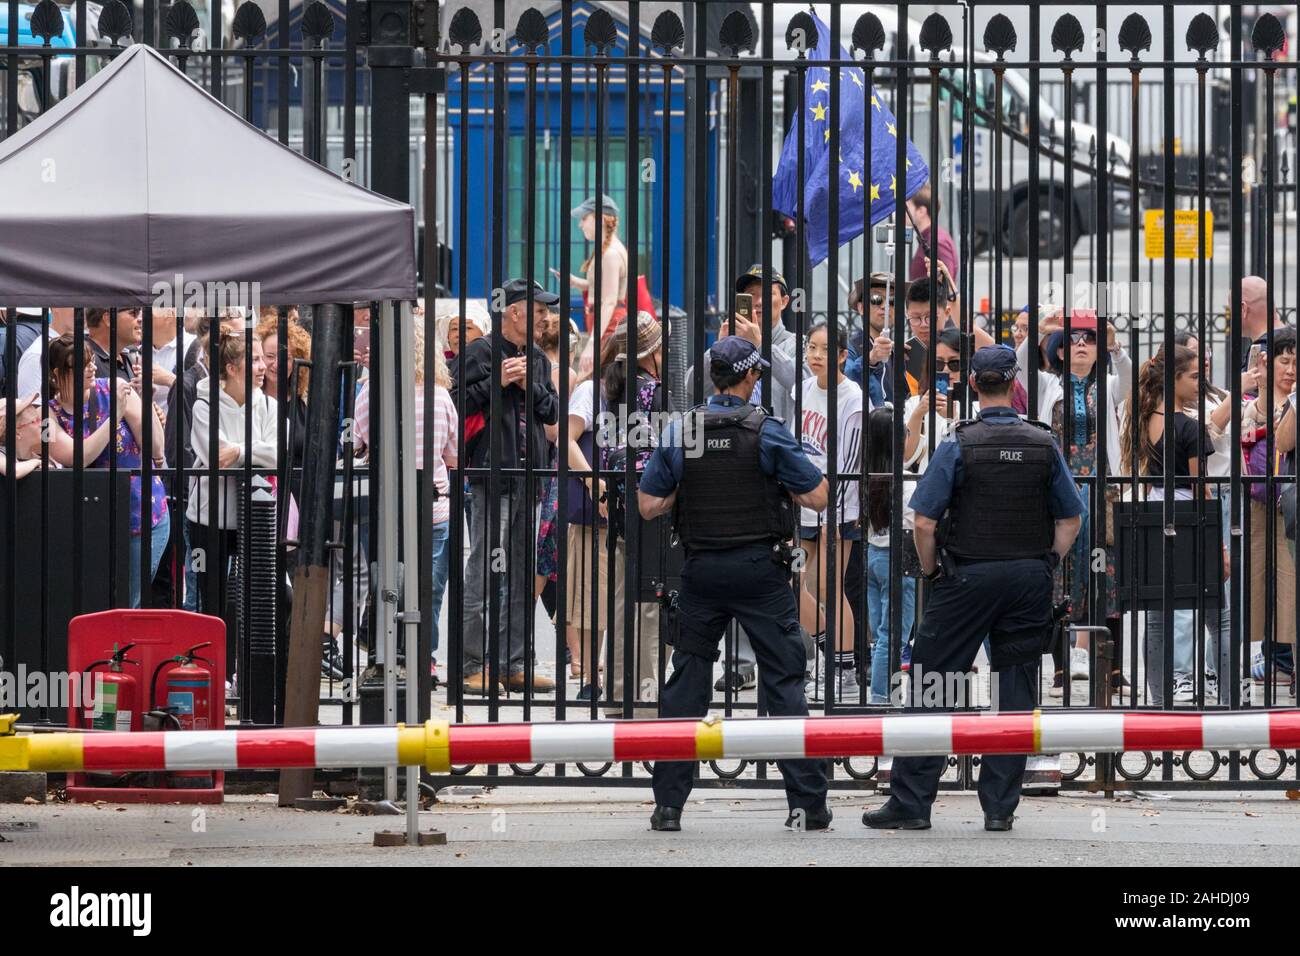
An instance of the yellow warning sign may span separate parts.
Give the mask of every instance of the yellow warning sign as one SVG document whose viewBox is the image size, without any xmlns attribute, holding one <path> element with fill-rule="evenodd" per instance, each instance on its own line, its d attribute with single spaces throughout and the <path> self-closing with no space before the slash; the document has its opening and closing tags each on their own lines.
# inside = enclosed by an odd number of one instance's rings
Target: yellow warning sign
<svg viewBox="0 0 1300 956">
<path fill-rule="evenodd" d="M 1199 223 L 1199 210 L 1175 210 L 1174 255 L 1176 259 L 1199 259 L 1200 236 Z M 1150 210 L 1145 211 L 1144 228 L 1144 245 L 1146 258 L 1163 259 L 1165 255 L 1164 210 Z M 1206 258 L 1213 258 L 1213 212 L 1207 209 L 1204 214 Z"/>
</svg>

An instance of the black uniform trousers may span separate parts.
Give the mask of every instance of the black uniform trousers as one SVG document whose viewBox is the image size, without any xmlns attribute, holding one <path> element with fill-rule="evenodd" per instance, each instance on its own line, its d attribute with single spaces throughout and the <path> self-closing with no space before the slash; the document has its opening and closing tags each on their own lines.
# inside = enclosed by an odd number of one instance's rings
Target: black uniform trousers
<svg viewBox="0 0 1300 956">
<path fill-rule="evenodd" d="M 705 716 L 712 696 L 714 658 L 726 627 L 734 619 L 744 628 L 752 643 L 769 716 L 807 716 L 808 708 L 804 693 L 805 651 L 799 630 L 798 613 L 787 567 L 777 561 L 770 545 L 755 545 L 720 551 L 688 552 L 681 575 L 672 675 L 664 687 L 660 713 L 666 718 Z M 824 807 L 828 784 L 828 763 L 820 758 L 777 761 L 785 782 L 790 809 L 819 809 Z M 682 809 L 690 792 L 696 763 L 687 761 L 655 761 L 652 782 L 657 805 Z"/>
<path fill-rule="evenodd" d="M 930 712 L 973 703 L 953 699 L 952 689 L 971 687 L 969 676 L 980 645 L 988 636 L 997 682 L 995 704 L 999 712 L 1031 711 L 1036 705 L 1038 667 L 1051 618 L 1052 574 L 1045 559 L 1028 559 L 955 563 L 953 574 L 943 576 L 932 586 L 912 651 L 907 712 Z M 908 817 L 928 819 L 948 756 L 895 757 L 890 773 L 891 802 Z M 1026 762 L 1026 755 L 985 755 L 979 766 L 978 794 L 985 815 L 1007 818 L 1018 805 Z M 942 679 L 943 699 L 937 690 Z"/>
</svg>

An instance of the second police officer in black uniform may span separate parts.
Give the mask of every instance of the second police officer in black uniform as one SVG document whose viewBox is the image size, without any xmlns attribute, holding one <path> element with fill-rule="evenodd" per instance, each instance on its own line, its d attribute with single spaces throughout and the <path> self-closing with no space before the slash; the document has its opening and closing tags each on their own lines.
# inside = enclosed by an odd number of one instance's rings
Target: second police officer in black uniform
<svg viewBox="0 0 1300 956">
<path fill-rule="evenodd" d="M 745 629 L 752 642 L 770 716 L 807 716 L 804 682 L 806 658 L 791 581 L 791 540 L 796 532 L 796 504 L 820 511 L 827 503 L 827 481 L 780 421 L 749 402 L 766 362 L 751 342 L 735 336 L 721 339 L 711 348 L 710 374 L 717 391 L 703 408 L 692 411 L 689 425 L 702 423 L 703 440 L 692 443 L 699 453 L 687 453 L 679 422 L 670 427 L 646 466 L 639 483 L 639 510 L 645 520 L 673 511 L 675 529 L 686 551 L 678 598 L 678 633 L 674 635 L 673 674 L 663 689 L 662 717 L 704 717 L 710 705 L 714 667 L 725 628 L 734 619 Z M 832 818 L 826 803 L 828 769 L 823 759 L 779 760 L 791 813 L 786 826 L 824 830 Z M 652 775 L 656 806 L 650 823 L 655 830 L 679 830 L 681 813 L 692 786 L 695 762 L 656 761 Z"/>
<path fill-rule="evenodd" d="M 1001 345 L 980 348 L 972 358 L 970 383 L 981 404 L 979 418 L 956 426 L 955 437 L 941 442 L 910 499 L 915 513 L 915 540 L 922 567 L 932 584 L 911 656 L 908 710 L 956 707 L 981 644 L 989 637 L 992 669 L 998 674 L 996 709 L 1010 712 L 1034 709 L 1038 669 L 1051 625 L 1053 572 L 1079 532 L 1084 505 L 1048 426 L 1019 418 L 1010 404 L 1017 364 L 1015 352 Z M 865 826 L 883 829 L 927 829 L 947 755 L 894 758 L 888 803 L 862 817 Z M 978 791 L 987 830 L 1010 831 L 1027 761 L 1025 755 L 987 755 L 981 760 Z"/>
</svg>

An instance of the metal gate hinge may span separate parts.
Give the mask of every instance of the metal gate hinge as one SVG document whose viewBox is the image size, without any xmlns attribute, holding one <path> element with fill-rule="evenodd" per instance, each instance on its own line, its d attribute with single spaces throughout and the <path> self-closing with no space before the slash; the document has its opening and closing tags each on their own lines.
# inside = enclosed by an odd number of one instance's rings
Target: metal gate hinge
<svg viewBox="0 0 1300 956">
<path fill-rule="evenodd" d="M 446 92 L 446 72 L 444 68 L 425 67 L 408 69 L 403 72 L 404 83 L 409 95 L 438 95 Z"/>
</svg>

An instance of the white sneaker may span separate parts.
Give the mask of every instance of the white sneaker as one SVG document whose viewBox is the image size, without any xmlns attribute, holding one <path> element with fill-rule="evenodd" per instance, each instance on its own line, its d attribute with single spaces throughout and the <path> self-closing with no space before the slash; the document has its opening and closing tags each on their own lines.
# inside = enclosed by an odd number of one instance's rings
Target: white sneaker
<svg viewBox="0 0 1300 956">
<path fill-rule="evenodd" d="M 1070 674 L 1072 679 L 1080 679 L 1087 680 L 1089 676 L 1089 663 L 1087 651 L 1081 648 L 1071 648 L 1070 657 Z"/>
<path fill-rule="evenodd" d="M 1173 691 L 1173 702 L 1178 703 L 1189 703 L 1195 701 L 1195 690 L 1193 682 L 1189 676 L 1185 675 L 1178 675 L 1175 681 Z"/>
<path fill-rule="evenodd" d="M 1216 675 L 1211 675 L 1207 674 L 1205 680 L 1205 684 L 1206 704 L 1218 703 L 1218 679 Z"/>
<path fill-rule="evenodd" d="M 847 704 L 858 704 L 860 696 L 860 687 L 857 677 L 856 668 L 839 669 L 836 674 L 835 697 L 837 702 Z"/>
<path fill-rule="evenodd" d="M 1063 677 L 1059 672 L 1054 675 L 1052 686 L 1049 689 L 1049 696 L 1052 698 L 1063 698 Z"/>
</svg>

